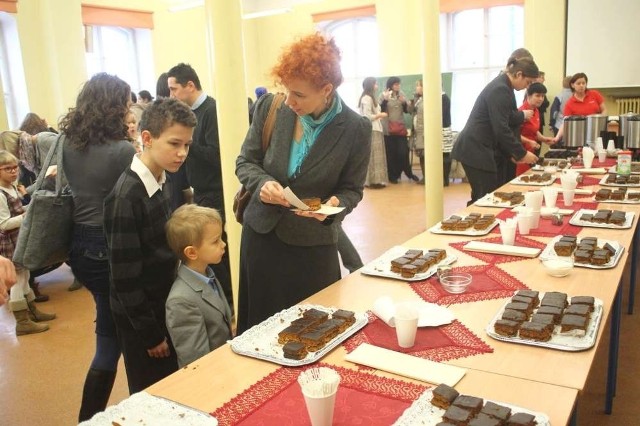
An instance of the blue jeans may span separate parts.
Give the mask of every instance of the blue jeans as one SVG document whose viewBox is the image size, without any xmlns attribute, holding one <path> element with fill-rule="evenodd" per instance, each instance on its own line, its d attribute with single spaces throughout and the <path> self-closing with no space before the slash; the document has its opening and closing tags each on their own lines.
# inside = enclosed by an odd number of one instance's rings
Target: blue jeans
<svg viewBox="0 0 640 426">
<path fill-rule="evenodd" d="M 110 371 L 116 371 L 121 351 L 116 336 L 116 331 L 114 321 L 111 312 L 109 297 L 110 291 L 110 274 L 106 239 L 102 226 L 75 224 L 69 262 L 74 276 L 83 283 L 91 293 L 96 304 L 96 352 L 90 368 Z"/>
</svg>

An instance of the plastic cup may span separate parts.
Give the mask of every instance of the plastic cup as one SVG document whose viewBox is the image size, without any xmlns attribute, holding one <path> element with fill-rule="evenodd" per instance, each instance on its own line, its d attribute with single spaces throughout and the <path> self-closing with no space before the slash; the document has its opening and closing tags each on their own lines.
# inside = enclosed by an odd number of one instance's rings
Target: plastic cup
<svg viewBox="0 0 640 426">
<path fill-rule="evenodd" d="M 398 345 L 403 348 L 411 348 L 415 343 L 419 314 L 417 309 L 412 304 L 406 303 L 401 303 L 396 305 L 396 311 L 394 319 Z"/>
<path fill-rule="evenodd" d="M 500 225 L 500 231 L 503 245 L 514 245 L 515 241 L 516 228 L 516 224 L 515 220 L 510 222 L 502 222 Z"/>
<path fill-rule="evenodd" d="M 535 211 L 535 210 L 531 212 L 530 223 L 530 230 L 533 229 L 537 229 L 539 226 L 540 216 L 540 212 L 539 210 Z"/>
<path fill-rule="evenodd" d="M 528 235 L 530 230 L 531 218 L 531 212 L 524 212 L 517 215 L 518 229 L 521 235 Z"/>
<path fill-rule="evenodd" d="M 553 188 L 549 187 L 551 188 L 545 188 L 542 190 L 546 207 L 552 208 L 556 206 L 558 192 L 557 188 Z"/>
<path fill-rule="evenodd" d="M 588 156 L 583 158 L 583 162 L 584 168 L 588 169 L 592 167 L 593 159 L 593 157 Z"/>
<path fill-rule="evenodd" d="M 571 189 L 573 190 L 564 190 L 563 193 L 563 201 L 565 206 L 569 207 L 573 205 L 574 198 L 575 194 L 575 190 Z"/>
<path fill-rule="evenodd" d="M 604 163 L 605 162 L 607 157 L 607 152 L 604 150 L 602 150 L 598 152 L 598 160 L 600 163 Z"/>
<path fill-rule="evenodd" d="M 537 210 L 539 211 L 542 205 L 543 195 L 541 191 L 531 191 L 524 194 L 525 200 L 525 206 L 533 210 Z"/>
<path fill-rule="evenodd" d="M 331 395 L 329 395 L 320 397 L 307 395 L 304 390 L 302 390 L 307 410 L 312 426 L 331 426 L 333 422 L 333 418 L 337 388 Z"/>
</svg>

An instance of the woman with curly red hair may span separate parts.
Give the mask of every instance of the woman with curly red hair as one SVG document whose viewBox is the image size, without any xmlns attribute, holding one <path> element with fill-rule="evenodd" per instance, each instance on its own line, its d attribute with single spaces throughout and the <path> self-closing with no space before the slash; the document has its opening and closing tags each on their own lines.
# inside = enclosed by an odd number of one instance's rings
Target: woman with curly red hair
<svg viewBox="0 0 640 426">
<path fill-rule="evenodd" d="M 371 123 L 368 119 L 351 110 L 341 99 L 336 90 L 343 80 L 340 64 L 340 53 L 334 41 L 316 33 L 302 38 L 285 49 L 272 71 L 273 78 L 286 90 L 286 101 L 277 109 L 275 122 L 268 149 L 264 153 L 261 141 L 263 128 L 274 96 L 269 94 L 258 99 L 253 120 L 236 163 L 236 175 L 253 196 L 245 210 L 241 243 L 238 321 L 238 334 L 276 313 L 292 306 L 341 278 L 336 244 L 339 226 L 345 216 L 353 210 L 361 199 L 370 155 Z M 287 186 L 300 198 L 319 197 L 326 204 L 345 207 L 341 213 L 329 216 L 312 212 L 292 212 L 283 192 Z"/>
</svg>

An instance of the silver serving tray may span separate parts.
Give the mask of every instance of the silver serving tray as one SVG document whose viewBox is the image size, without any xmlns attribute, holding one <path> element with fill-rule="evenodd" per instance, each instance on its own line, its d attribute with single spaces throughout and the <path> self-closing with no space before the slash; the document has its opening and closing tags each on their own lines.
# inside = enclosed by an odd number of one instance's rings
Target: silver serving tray
<svg viewBox="0 0 640 426">
<path fill-rule="evenodd" d="M 552 178 L 549 180 L 541 182 L 527 182 L 522 180 L 520 176 L 519 176 L 515 178 L 508 183 L 516 185 L 537 186 L 548 186 L 553 184 L 557 178 L 556 174 L 552 174 Z"/>
<path fill-rule="evenodd" d="M 594 346 L 597 336 L 597 332 L 601 321 L 603 309 L 603 304 L 602 300 L 595 298 L 594 303 L 594 310 L 591 314 L 589 322 L 584 336 L 569 335 L 569 333 L 563 334 L 559 334 L 560 326 L 556 325 L 554 331 L 550 340 L 546 342 L 524 339 L 518 336 L 510 337 L 497 334 L 494 330 L 494 325 L 497 320 L 501 319 L 505 307 L 510 301 L 505 302 L 505 305 L 500 308 L 497 313 L 487 326 L 485 330 L 488 335 L 497 340 L 514 343 L 528 345 L 573 352 L 586 350 Z M 544 293 L 540 291 L 539 298 L 541 300 Z"/>
<path fill-rule="evenodd" d="M 275 314 L 261 323 L 251 328 L 240 335 L 229 341 L 232 351 L 238 354 L 268 361 L 285 366 L 300 366 L 316 362 L 345 340 L 367 324 L 368 318 L 366 313 L 355 313 L 356 321 L 350 327 L 330 341 L 321 349 L 315 352 L 309 352 L 306 357 L 300 360 L 289 359 L 284 357 L 282 349 L 283 345 L 278 343 L 278 333 L 290 325 L 291 321 L 301 317 L 303 311 L 313 308 L 330 314 L 339 309 L 316 305 L 304 304 L 291 307 Z"/>
<path fill-rule="evenodd" d="M 499 222 L 495 219 L 494 222 L 486 228 L 481 230 L 477 230 L 472 227 L 461 231 L 451 230 L 443 230 L 441 227 L 441 222 L 439 222 L 435 225 L 428 229 L 430 232 L 436 234 L 454 235 L 475 236 L 483 236 L 488 234 L 497 226 Z"/>
<path fill-rule="evenodd" d="M 619 242 L 615 241 L 598 238 L 598 245 L 601 246 L 608 242 L 617 252 L 610 258 L 610 261 L 602 265 L 595 265 L 577 262 L 574 261 L 574 266 L 595 269 L 609 269 L 615 267 L 618 263 L 624 251 L 624 248 Z M 539 259 L 542 260 L 562 258 L 556 254 L 554 248 L 554 244 L 562 238 L 562 235 L 558 235 L 551 240 L 543 250 L 540 255 Z"/>
<path fill-rule="evenodd" d="M 432 394 L 432 388 L 424 392 L 420 397 L 413 402 L 393 424 L 393 426 L 434 426 L 443 421 L 442 416 L 446 411 L 431 404 Z M 550 419 L 546 414 L 526 409 L 515 405 L 488 399 L 485 399 L 485 402 L 490 401 L 503 406 L 511 408 L 513 414 L 520 412 L 530 414 L 534 416 L 538 426 L 550 426 Z"/>
<path fill-rule="evenodd" d="M 438 266 L 450 265 L 457 260 L 456 256 L 448 253 L 447 257 L 440 262 L 432 266 L 425 272 L 416 274 L 413 278 L 408 278 L 402 277 L 400 273 L 392 272 L 391 269 L 391 261 L 396 258 L 403 256 L 409 248 L 402 246 L 394 246 L 379 257 L 364 266 L 359 270 L 363 274 L 373 276 L 396 279 L 409 282 L 414 281 L 421 281 L 426 279 L 435 274 L 437 271 Z M 418 248 L 424 251 L 429 249 Z"/>
<path fill-rule="evenodd" d="M 601 228 L 616 229 L 627 229 L 632 227 L 633 221 L 635 214 L 634 212 L 625 212 L 625 221 L 622 225 L 618 225 L 606 223 L 596 223 L 588 221 L 584 221 L 580 220 L 581 214 L 588 213 L 595 214 L 599 210 L 579 209 L 574 214 L 569 221 L 569 223 L 576 226 L 589 227 Z"/>
<path fill-rule="evenodd" d="M 480 207 L 486 207 L 509 208 L 515 208 L 513 207 L 524 205 L 524 198 L 522 202 L 512 205 L 508 202 L 503 202 L 496 198 L 494 198 L 492 193 L 490 193 L 477 200 L 473 205 Z"/>
<path fill-rule="evenodd" d="M 608 175 L 605 174 L 601 180 L 600 180 L 599 184 L 603 186 L 618 187 L 636 188 L 640 188 L 640 184 L 626 184 L 608 183 L 607 181 Z"/>
</svg>

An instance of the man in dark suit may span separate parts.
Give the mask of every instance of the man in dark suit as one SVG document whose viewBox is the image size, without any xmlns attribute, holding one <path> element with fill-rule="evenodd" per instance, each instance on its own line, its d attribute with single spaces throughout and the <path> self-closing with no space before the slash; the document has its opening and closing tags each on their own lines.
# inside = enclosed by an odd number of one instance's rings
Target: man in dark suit
<svg viewBox="0 0 640 426">
<path fill-rule="evenodd" d="M 188 64 L 181 63 L 168 70 L 168 84 L 171 97 L 179 99 L 189 105 L 197 118 L 197 124 L 194 130 L 193 141 L 186 162 L 188 180 L 194 192 L 194 202 L 200 206 L 216 208 L 226 223 L 226 216 L 224 207 L 219 138 L 217 118 L 216 101 L 202 90 L 201 84 L 198 76 L 194 69 Z M 226 252 L 221 263 L 212 267 L 223 288 L 229 304 L 233 306 L 229 258 Z M 227 234 L 223 231 L 222 239 L 227 244 Z"/>
</svg>

